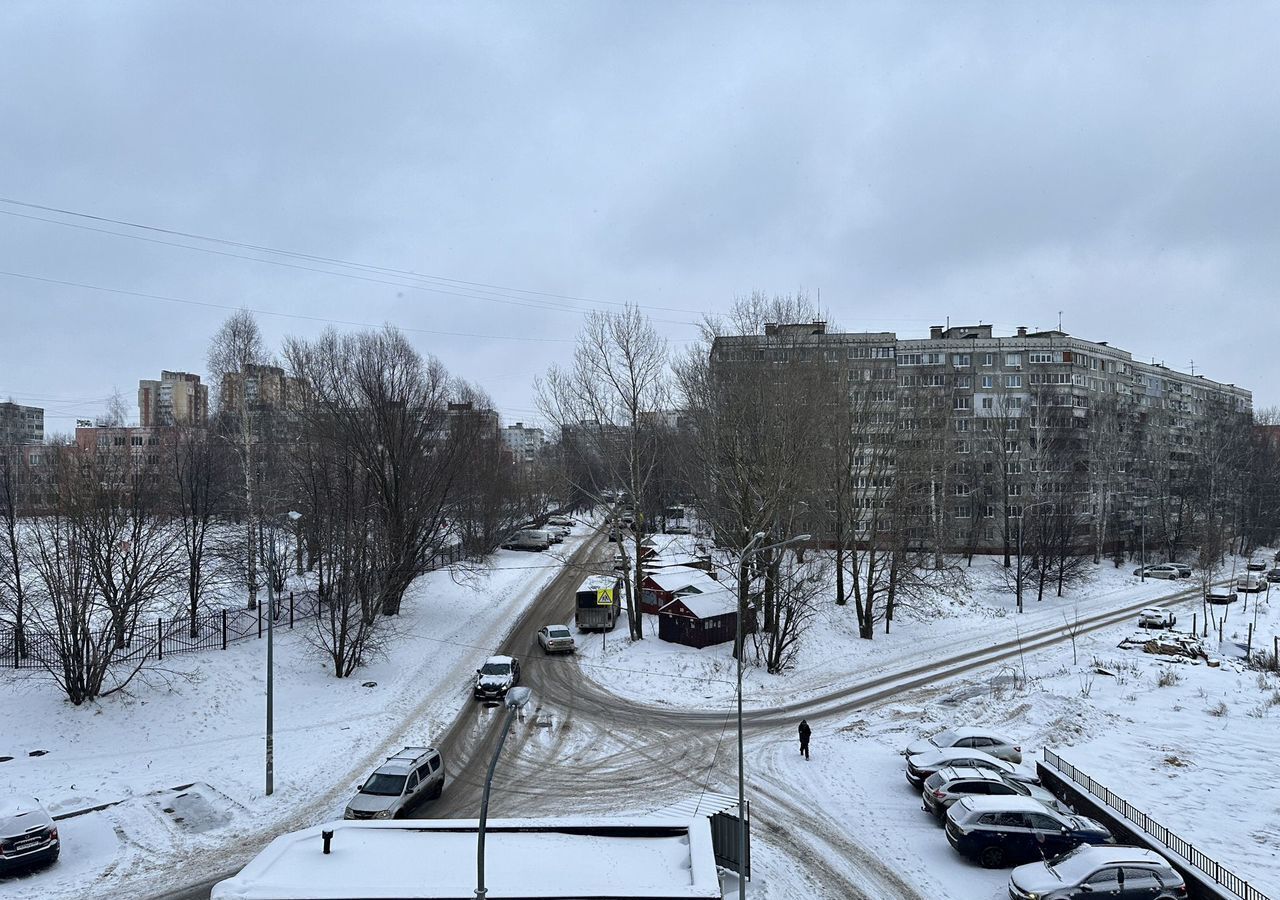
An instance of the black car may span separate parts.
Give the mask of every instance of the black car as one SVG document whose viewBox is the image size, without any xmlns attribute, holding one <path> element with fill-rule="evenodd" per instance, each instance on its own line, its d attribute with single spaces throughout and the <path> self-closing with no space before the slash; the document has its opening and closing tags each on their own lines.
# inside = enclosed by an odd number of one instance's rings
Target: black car
<svg viewBox="0 0 1280 900">
<path fill-rule="evenodd" d="M 0 873 L 27 868 L 56 861 L 60 852 L 60 843 L 57 825 L 37 799 L 23 796 L 0 796 Z"/>
<path fill-rule="evenodd" d="M 1082 844 L 1110 844 L 1115 842 L 1109 831 L 1101 824 L 1084 817 L 1059 813 L 1028 797 L 973 796 L 960 799 L 947 812 L 946 832 L 948 840 L 957 851 L 986 867 L 993 868 L 1057 857 Z"/>
<path fill-rule="evenodd" d="M 492 656 L 476 672 L 473 694 L 475 699 L 499 702 L 505 697 L 509 689 L 517 685 L 520 679 L 520 664 L 516 658 L 505 656 Z"/>
</svg>

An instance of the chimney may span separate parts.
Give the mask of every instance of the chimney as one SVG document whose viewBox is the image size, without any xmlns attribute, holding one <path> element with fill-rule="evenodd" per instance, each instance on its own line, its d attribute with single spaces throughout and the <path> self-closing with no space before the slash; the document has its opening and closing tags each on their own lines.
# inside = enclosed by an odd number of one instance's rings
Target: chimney
<svg viewBox="0 0 1280 900">
<path fill-rule="evenodd" d="M 765 323 L 764 328 L 764 332 L 766 336 L 772 336 L 777 334 L 778 328 L 777 323 Z"/>
<path fill-rule="evenodd" d="M 1017 337 L 1027 337 L 1027 328 L 1024 326 L 1019 326 L 1017 329 Z"/>
<path fill-rule="evenodd" d="M 943 326 L 930 326 L 930 340 L 938 340 L 943 338 Z"/>
</svg>

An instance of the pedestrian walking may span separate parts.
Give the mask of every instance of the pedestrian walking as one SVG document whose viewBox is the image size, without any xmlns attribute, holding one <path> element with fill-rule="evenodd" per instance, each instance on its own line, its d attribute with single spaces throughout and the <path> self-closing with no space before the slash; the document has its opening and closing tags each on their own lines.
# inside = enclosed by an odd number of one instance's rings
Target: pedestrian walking
<svg viewBox="0 0 1280 900">
<path fill-rule="evenodd" d="M 800 753 L 807 759 L 809 759 L 809 745 L 811 730 L 806 720 L 802 720 L 799 725 L 798 729 L 800 746 Z"/>
</svg>

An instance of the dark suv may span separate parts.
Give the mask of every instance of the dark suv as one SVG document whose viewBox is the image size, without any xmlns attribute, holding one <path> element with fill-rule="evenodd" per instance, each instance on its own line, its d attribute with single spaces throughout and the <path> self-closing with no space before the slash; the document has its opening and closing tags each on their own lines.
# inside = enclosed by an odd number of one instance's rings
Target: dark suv
<svg viewBox="0 0 1280 900">
<path fill-rule="evenodd" d="M 1009 900 L 1081 900 L 1092 897 L 1116 898 L 1120 900 L 1184 900 L 1188 892 L 1184 879 L 1163 857 L 1148 849 L 1138 847 L 1081 845 L 1066 855 L 1048 862 L 1031 863 L 1017 868 L 1012 872 L 1008 889 Z"/>
<path fill-rule="evenodd" d="M 476 671 L 473 693 L 474 698 L 489 701 L 499 701 L 503 699 L 510 688 L 520 684 L 520 664 L 516 658 L 505 656 L 493 656 L 488 659 L 481 668 Z"/>
<path fill-rule="evenodd" d="M 1016 797 L 964 797 L 952 805 L 947 814 L 946 833 L 949 841 L 958 852 L 990 868 L 1057 857 L 1081 844 L 1112 844 L 1114 840 L 1109 831 L 1099 823 L 1083 817 L 1059 813 L 1030 798 Z"/>
</svg>

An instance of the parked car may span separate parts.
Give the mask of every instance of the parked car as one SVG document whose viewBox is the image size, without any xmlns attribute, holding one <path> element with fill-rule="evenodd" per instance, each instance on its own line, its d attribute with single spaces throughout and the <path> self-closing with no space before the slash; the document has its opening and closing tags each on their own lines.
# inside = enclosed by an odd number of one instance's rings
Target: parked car
<svg viewBox="0 0 1280 900">
<path fill-rule="evenodd" d="M 378 767 L 358 789 L 344 811 L 344 819 L 387 819 L 398 818 L 410 807 L 420 800 L 438 798 L 442 793 L 444 782 L 444 769 L 441 755 L 436 749 L 428 747 L 405 747 Z"/>
<path fill-rule="evenodd" d="M 1145 608 L 1138 614 L 1138 626 L 1145 628 L 1172 628 L 1176 623 L 1176 616 L 1167 610 L 1158 608 Z"/>
<path fill-rule="evenodd" d="M 1263 577 L 1253 573 L 1247 573 L 1238 577 L 1236 581 L 1236 587 L 1237 591 L 1250 592 L 1261 592 L 1266 590 L 1268 581 Z"/>
<path fill-rule="evenodd" d="M 1267 566 L 1265 562 L 1258 560 L 1260 561 L 1249 561 L 1246 565 L 1246 571 L 1251 572 L 1264 572 L 1267 570 Z"/>
<path fill-rule="evenodd" d="M 573 528 L 572 527 L 575 523 L 571 517 L 562 515 L 555 515 L 547 518 L 547 523 L 550 525 Z"/>
<path fill-rule="evenodd" d="M 1138 568 L 1133 571 L 1134 576 L 1142 576 L 1145 568 L 1145 577 L 1149 578 L 1168 579 L 1175 579 L 1181 576 L 1181 571 L 1176 564 L 1169 564 L 1154 564 Z"/>
<path fill-rule="evenodd" d="M 510 688 L 516 686 L 520 679 L 520 666 L 517 658 L 506 656 L 491 656 L 476 673 L 473 695 L 476 699 L 496 701 L 502 699 Z"/>
<path fill-rule="evenodd" d="M 1273 583 L 1280 582 L 1280 566 L 1267 571 L 1267 581 Z"/>
<path fill-rule="evenodd" d="M 1237 601 L 1238 596 L 1235 592 L 1222 588 L 1217 588 L 1208 590 L 1205 597 L 1207 603 L 1215 605 L 1226 605 Z"/>
<path fill-rule="evenodd" d="M 946 834 L 949 842 L 960 853 L 990 868 L 1059 856 L 1083 843 L 1094 844 L 1115 843 L 1110 833 L 1102 824 L 1085 817 L 1061 814 L 1028 797 L 991 797 L 974 796 L 961 798 L 947 810 Z"/>
<path fill-rule="evenodd" d="M 560 526 L 549 524 L 542 530 L 548 533 L 551 537 L 553 543 L 562 543 L 565 538 L 572 535 L 572 529 L 567 526 Z"/>
<path fill-rule="evenodd" d="M 1042 787 L 1005 779 L 992 770 L 969 767 L 950 766 L 942 769 L 925 780 L 922 790 L 923 808 L 938 818 L 942 818 L 951 805 L 964 796 L 1016 796 L 1029 797 L 1048 807 L 1069 815 L 1073 812 L 1048 790 Z"/>
<path fill-rule="evenodd" d="M 0 796 L 0 872 L 22 869 L 37 865 L 56 861 L 60 853 L 60 840 L 57 827 L 52 818 L 36 798 L 24 796 Z"/>
<path fill-rule="evenodd" d="M 1002 760 L 982 751 L 965 748 L 942 748 L 908 757 L 906 768 L 906 780 L 917 790 L 921 790 L 926 779 L 941 769 L 950 766 L 974 767 L 997 772 L 1011 779 L 1026 783 L 1039 784 L 1039 777 L 1032 771 Z"/>
<path fill-rule="evenodd" d="M 573 653 L 575 649 L 575 640 L 569 628 L 565 625 L 554 624 L 544 626 L 538 631 L 537 639 L 543 650 L 548 654 L 560 652 Z"/>
<path fill-rule="evenodd" d="M 548 549 L 551 543 L 549 536 L 543 531 L 531 529 L 523 529 L 516 532 L 500 546 L 504 549 L 541 551 Z"/>
<path fill-rule="evenodd" d="M 1021 748 L 1005 737 L 985 728 L 977 727 L 959 727 L 942 731 L 930 737 L 915 741 L 906 748 L 905 754 L 911 756 L 932 750 L 951 747 L 980 750 L 992 756 L 1014 763 L 1020 763 L 1022 759 Z"/>
<path fill-rule="evenodd" d="M 1160 855 L 1146 848 L 1123 846 L 1099 846 L 1084 844 L 1051 862 L 1034 862 L 1015 868 L 1011 874 L 1008 893 L 1011 900 L 1075 900 L 1090 897 L 1120 898 L 1124 900 L 1181 900 L 1187 896 L 1186 883 L 1180 874 Z"/>
<path fill-rule="evenodd" d="M 1178 570 L 1179 577 L 1190 577 L 1192 573 L 1192 566 L 1185 563 L 1171 562 L 1166 565 L 1175 566 Z"/>
</svg>

